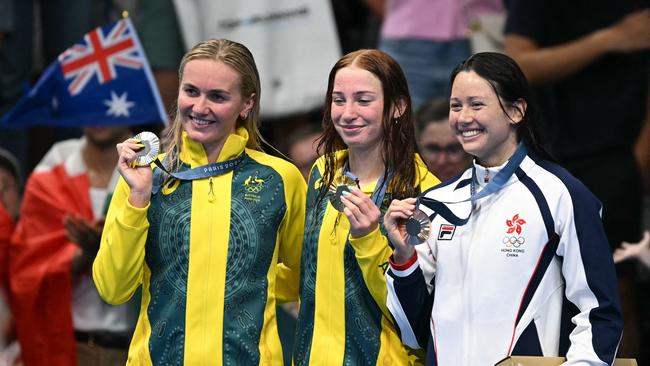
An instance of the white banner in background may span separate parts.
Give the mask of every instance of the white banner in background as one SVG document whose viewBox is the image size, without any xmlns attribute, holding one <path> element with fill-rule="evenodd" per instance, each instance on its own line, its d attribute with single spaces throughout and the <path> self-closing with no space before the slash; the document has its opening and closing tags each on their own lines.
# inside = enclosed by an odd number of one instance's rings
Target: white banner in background
<svg viewBox="0 0 650 366">
<path fill-rule="evenodd" d="M 333 14 L 329 0 L 174 0 L 185 43 L 188 49 L 202 41 L 211 38 L 225 38 L 242 43 L 251 50 L 256 61 L 260 75 L 262 87 L 261 100 L 261 112 L 264 117 L 278 117 L 290 114 L 309 111 L 322 106 L 326 91 L 328 74 L 331 68 L 341 55 Z"/>
</svg>

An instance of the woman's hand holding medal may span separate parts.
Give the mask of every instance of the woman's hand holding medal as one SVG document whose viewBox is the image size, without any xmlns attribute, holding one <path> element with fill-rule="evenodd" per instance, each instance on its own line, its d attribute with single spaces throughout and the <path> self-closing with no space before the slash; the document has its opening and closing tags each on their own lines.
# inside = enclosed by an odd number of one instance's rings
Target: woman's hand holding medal
<svg viewBox="0 0 650 366">
<path fill-rule="evenodd" d="M 347 217 L 350 223 L 350 237 L 357 238 L 368 235 L 378 227 L 379 221 L 381 214 L 380 210 L 370 198 L 362 191 L 355 187 L 350 187 L 350 191 L 343 191 L 341 195 L 340 200 L 344 207 L 343 212 Z"/>
<path fill-rule="evenodd" d="M 402 200 L 393 200 L 391 203 L 384 216 L 384 226 L 386 229 L 388 238 L 394 247 L 393 258 L 396 263 L 403 263 L 408 261 L 413 255 L 415 250 L 413 246 L 407 243 L 407 220 L 412 217 L 416 210 L 416 204 L 417 200 L 414 198 L 409 198 Z"/>
<path fill-rule="evenodd" d="M 151 198 L 153 174 L 149 164 L 154 160 L 158 153 L 159 145 L 157 137 L 152 133 L 148 132 L 144 132 L 116 145 L 119 156 L 118 163 L 118 170 L 130 188 L 129 202 L 136 207 L 145 208 Z"/>
</svg>

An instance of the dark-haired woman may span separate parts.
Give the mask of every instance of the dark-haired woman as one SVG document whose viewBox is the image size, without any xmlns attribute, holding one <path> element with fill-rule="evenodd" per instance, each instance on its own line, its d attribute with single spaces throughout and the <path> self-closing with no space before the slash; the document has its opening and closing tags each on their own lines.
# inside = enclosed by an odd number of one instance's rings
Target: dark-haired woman
<svg viewBox="0 0 650 366">
<path fill-rule="evenodd" d="M 404 219 L 410 225 L 417 216 L 416 198 L 392 202 L 384 221 L 391 242 L 395 249 L 387 275 L 389 307 L 399 326 L 403 342 L 411 347 L 427 349 L 427 365 L 493 365 L 509 355 L 550 356 L 566 356 L 568 365 L 608 365 L 613 362 L 622 331 L 622 320 L 612 259 L 600 217 L 601 205 L 588 189 L 562 168 L 548 161 L 536 137 L 534 111 L 525 77 L 514 61 L 505 55 L 493 53 L 479 53 L 462 62 L 451 75 L 450 124 L 465 151 L 474 156 L 474 164 L 460 177 L 427 191 L 419 198 L 418 208 L 432 220 L 428 240 L 413 247 L 405 243 Z"/>
<path fill-rule="evenodd" d="M 411 103 L 406 81 L 398 64 L 385 53 L 375 50 L 361 50 L 346 55 L 336 63 L 330 73 L 323 121 L 324 133 L 318 148 L 325 154 L 315 164 L 310 174 L 301 270 L 301 304 L 294 349 L 294 362 L 298 365 L 381 365 L 389 363 L 400 365 L 421 363 L 418 355 L 401 344 L 387 307 L 385 273 L 391 251 L 381 219 L 392 199 L 412 197 L 440 182 L 430 173 L 417 153 L 411 110 Z"/>
</svg>

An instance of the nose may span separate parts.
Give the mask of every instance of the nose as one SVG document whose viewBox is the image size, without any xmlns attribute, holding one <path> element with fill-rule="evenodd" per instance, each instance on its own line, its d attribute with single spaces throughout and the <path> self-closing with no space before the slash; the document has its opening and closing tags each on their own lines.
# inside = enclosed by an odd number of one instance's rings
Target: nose
<svg viewBox="0 0 650 366">
<path fill-rule="evenodd" d="M 449 163 L 449 157 L 447 152 L 443 150 L 437 155 L 436 160 L 436 162 L 441 165 L 443 165 Z"/>
<path fill-rule="evenodd" d="M 199 96 L 199 97 L 195 99 L 195 103 L 192 107 L 192 112 L 197 114 L 201 114 L 203 115 L 207 114 L 209 109 L 208 104 L 207 98 L 203 96 Z"/>
<path fill-rule="evenodd" d="M 458 117 L 458 122 L 468 124 L 466 123 L 471 123 L 473 119 L 473 112 L 470 108 L 466 108 L 464 106 L 460 111 Z"/>
<path fill-rule="evenodd" d="M 344 121 L 349 121 L 354 120 L 357 116 L 357 112 L 354 103 L 348 102 L 347 101 L 343 107 L 343 112 L 342 117 Z"/>
</svg>

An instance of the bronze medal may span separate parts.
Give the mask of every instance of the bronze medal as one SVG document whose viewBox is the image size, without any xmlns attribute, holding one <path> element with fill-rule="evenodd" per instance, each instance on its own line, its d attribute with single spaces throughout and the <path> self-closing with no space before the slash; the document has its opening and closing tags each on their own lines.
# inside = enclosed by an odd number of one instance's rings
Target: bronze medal
<svg viewBox="0 0 650 366">
<path fill-rule="evenodd" d="M 431 229 L 431 222 L 429 218 L 422 210 L 416 209 L 413 215 L 407 219 L 406 224 L 406 243 L 412 245 L 416 245 L 422 243 L 428 239 Z"/>
</svg>

